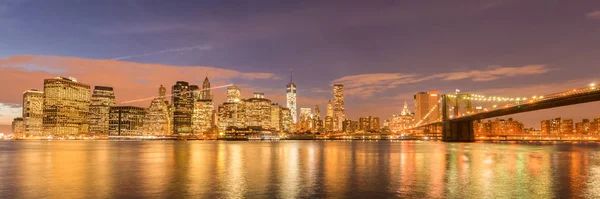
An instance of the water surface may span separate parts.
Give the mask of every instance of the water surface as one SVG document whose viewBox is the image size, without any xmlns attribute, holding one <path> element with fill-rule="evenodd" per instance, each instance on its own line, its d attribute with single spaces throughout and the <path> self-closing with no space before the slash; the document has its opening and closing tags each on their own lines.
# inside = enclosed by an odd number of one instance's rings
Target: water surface
<svg viewBox="0 0 600 199">
<path fill-rule="evenodd" d="M 380 197 L 457 198 L 562 198 L 577 197 L 600 198 L 600 158 L 599 145 L 595 143 L 577 144 L 455 143 L 408 141 L 287 141 L 265 142 L 225 141 L 0 141 L 0 198 L 182 198 L 305 198 L 324 197 L 345 198 L 349 197 L 366 198 Z"/>
</svg>

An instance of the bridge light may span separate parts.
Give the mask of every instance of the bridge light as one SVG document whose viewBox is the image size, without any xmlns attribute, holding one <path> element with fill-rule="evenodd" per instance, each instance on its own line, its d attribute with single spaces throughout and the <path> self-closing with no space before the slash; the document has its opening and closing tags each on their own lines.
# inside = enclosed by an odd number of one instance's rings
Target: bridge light
<svg viewBox="0 0 600 199">
<path fill-rule="evenodd" d="M 595 83 L 591 83 L 590 86 L 591 87 L 595 87 L 597 85 Z"/>
</svg>

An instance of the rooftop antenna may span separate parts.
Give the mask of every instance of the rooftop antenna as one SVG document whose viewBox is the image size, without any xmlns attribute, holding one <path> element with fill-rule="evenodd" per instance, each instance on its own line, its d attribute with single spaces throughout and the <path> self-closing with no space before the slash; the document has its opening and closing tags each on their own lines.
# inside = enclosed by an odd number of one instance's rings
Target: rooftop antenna
<svg viewBox="0 0 600 199">
<path fill-rule="evenodd" d="M 293 82 L 293 68 L 290 68 L 290 82 Z"/>
</svg>

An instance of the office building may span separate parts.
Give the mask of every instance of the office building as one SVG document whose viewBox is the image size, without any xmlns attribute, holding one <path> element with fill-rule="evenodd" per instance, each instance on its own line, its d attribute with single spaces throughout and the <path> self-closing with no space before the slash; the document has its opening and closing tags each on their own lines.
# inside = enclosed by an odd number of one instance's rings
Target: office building
<svg viewBox="0 0 600 199">
<path fill-rule="evenodd" d="M 91 99 L 89 110 L 90 111 L 89 126 L 89 133 L 107 134 L 109 126 L 109 119 L 110 107 L 115 105 L 115 97 L 114 92 L 112 87 L 99 86 L 95 86 Z"/>
<path fill-rule="evenodd" d="M 415 123 L 419 123 L 419 125 L 422 125 L 435 122 L 440 119 L 440 110 L 439 101 L 440 97 L 437 91 L 431 90 L 427 92 L 421 92 L 417 93 L 414 97 L 415 103 Z"/>
<path fill-rule="evenodd" d="M 172 117 L 169 105 L 169 103 L 166 98 L 166 89 L 161 84 L 158 90 L 159 95 L 151 101 L 150 105 L 144 118 L 144 135 L 148 135 L 163 136 L 172 134 Z"/>
<path fill-rule="evenodd" d="M 290 78 L 290 82 L 287 84 L 286 89 L 286 94 L 287 108 L 290 109 L 291 114 L 293 122 L 295 123 L 298 121 L 297 118 L 297 105 L 296 101 L 297 89 L 295 84 L 292 80 L 294 79 Z"/>
<path fill-rule="evenodd" d="M 24 92 L 23 95 L 23 106 L 22 114 L 25 127 L 25 135 L 30 136 L 41 136 L 43 129 L 43 114 L 44 92 L 32 89 Z"/>
<path fill-rule="evenodd" d="M 343 93 L 344 86 L 341 84 L 335 84 L 333 87 L 334 100 L 333 105 L 333 127 L 334 131 L 341 131 L 342 129 L 342 123 L 345 119 L 344 97 L 344 91 Z"/>
<path fill-rule="evenodd" d="M 88 133 L 89 111 L 91 96 L 91 89 L 90 85 L 84 84 L 79 82 L 74 78 L 57 77 L 57 78 L 44 80 L 44 92 L 45 96 L 44 100 L 43 121 L 43 134 L 46 135 L 61 136 L 74 135 L 82 133 Z"/>
<path fill-rule="evenodd" d="M 271 129 L 271 101 L 265 98 L 263 93 L 254 93 L 253 97 L 245 100 L 244 101 L 246 105 L 245 108 L 246 108 L 245 112 L 246 116 L 246 126 L 259 126 L 265 129 Z"/>
<path fill-rule="evenodd" d="M 194 106 L 194 100 L 196 95 L 193 93 L 197 90 L 197 86 L 193 85 L 189 85 L 188 82 L 182 81 L 177 81 L 175 85 L 173 85 L 171 91 L 172 95 L 173 115 L 173 135 L 189 135 L 192 131 L 191 127 L 192 123 L 191 118 Z"/>
<path fill-rule="evenodd" d="M 26 129 L 25 128 L 25 123 L 23 118 L 21 117 L 16 117 L 18 118 L 14 118 L 12 122 L 12 132 L 13 136 L 18 138 L 20 137 L 24 137 Z"/>
<path fill-rule="evenodd" d="M 144 108 L 132 106 L 110 106 L 109 121 L 109 136 L 139 136 L 143 135 L 143 123 L 146 111 Z"/>
</svg>

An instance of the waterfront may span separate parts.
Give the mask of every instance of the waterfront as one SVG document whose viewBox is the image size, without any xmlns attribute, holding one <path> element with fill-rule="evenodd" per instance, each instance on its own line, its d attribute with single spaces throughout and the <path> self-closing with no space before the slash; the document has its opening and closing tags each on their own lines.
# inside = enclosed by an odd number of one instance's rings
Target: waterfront
<svg viewBox="0 0 600 199">
<path fill-rule="evenodd" d="M 600 197 L 600 153 L 597 149 L 600 145 L 594 142 L 576 144 L 563 142 L 539 142 L 532 144 L 510 142 L 496 143 L 449 143 L 430 141 L 253 141 L 249 142 L 223 141 L 97 141 L 0 141 L 0 198 L 127 198 L 138 197 L 171 198 L 191 197 L 196 198 L 238 198 L 242 197 L 259 198 L 354 197 L 485 198 L 537 198 Z"/>
</svg>

